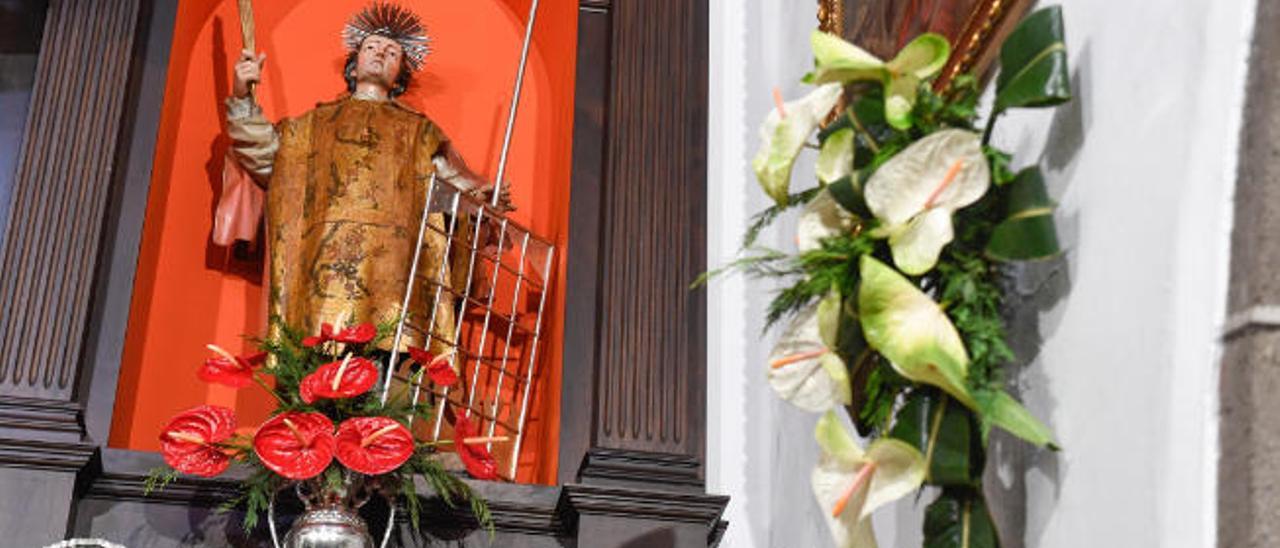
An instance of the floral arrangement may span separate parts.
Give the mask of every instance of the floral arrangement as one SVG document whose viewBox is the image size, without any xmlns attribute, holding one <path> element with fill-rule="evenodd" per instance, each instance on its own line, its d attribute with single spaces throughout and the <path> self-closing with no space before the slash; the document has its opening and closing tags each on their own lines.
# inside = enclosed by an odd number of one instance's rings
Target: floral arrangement
<svg viewBox="0 0 1280 548">
<path fill-rule="evenodd" d="M 276 492 L 291 485 L 302 484 L 302 491 L 348 497 L 353 489 L 385 495 L 390 502 L 402 497 L 417 528 L 420 508 L 413 478 L 421 476 L 445 502 L 468 501 L 478 521 L 487 528 L 492 526 L 487 507 L 459 478 L 445 469 L 437 459 L 436 446 L 452 444 L 472 478 L 497 480 L 496 461 L 486 448 L 489 441 L 463 413 L 453 414 L 454 440 L 419 441 L 411 429 L 414 420 L 430 420 L 432 409 L 409 394 L 426 383 L 449 387 L 459 380 L 449 355 L 434 355 L 424 349 L 409 347 L 414 373 L 401 381 L 384 402 L 375 389 L 381 374 L 379 363 L 389 363 L 388 352 L 377 349 L 394 330 L 394 324 L 335 326 L 325 323 L 318 335 L 306 336 L 283 325 L 278 337 L 259 341 L 261 353 L 238 357 L 213 344 L 207 347 L 212 353 L 197 370 L 198 379 L 238 389 L 258 384 L 278 403 L 275 412 L 250 435 L 237 435 L 233 410 L 208 404 L 182 412 L 172 418 L 159 435 L 163 457 L 172 470 L 154 470 L 148 481 L 148 490 L 165 486 L 178 472 L 205 477 L 218 476 L 236 462 L 250 469 L 240 497 L 223 504 L 223 509 L 245 507 L 244 528 L 252 529 Z"/>
<path fill-rule="evenodd" d="M 934 33 L 918 36 L 887 62 L 835 36 L 816 31 L 811 38 L 816 67 L 804 80 L 817 87 L 802 99 L 784 103 L 780 97 L 760 130 L 764 144 L 752 164 L 761 186 L 777 204 L 757 216 L 747 234 L 742 258 L 725 268 L 785 281 L 769 308 L 768 323 L 791 318 L 768 361 L 768 382 L 781 397 L 804 410 L 822 414 L 815 432 L 823 454 L 810 479 L 838 546 L 876 546 L 869 516 L 885 504 L 931 485 L 939 490 L 924 514 L 924 545 L 932 547 L 995 547 L 1000 543 L 981 489 L 988 435 L 996 427 L 1033 445 L 1056 450 L 1051 432 L 1005 391 L 1005 367 L 1013 360 L 1002 317 L 1006 262 L 1047 259 L 1059 254 L 1051 203 L 1037 167 L 1012 173 L 1010 156 L 988 144 L 995 121 L 1010 108 L 1054 106 L 1071 99 L 1060 9 L 1052 6 L 1027 16 L 1002 45 L 993 109 L 981 134 L 978 129 L 978 80 L 961 75 L 943 90 L 931 84 L 951 55 L 947 39 Z M 755 246 L 760 231 L 787 208 L 802 206 L 794 255 Z M 792 167 L 805 147 L 817 148 L 817 186 L 796 193 L 790 189 Z M 845 427 L 841 409 L 845 409 L 866 447 Z"/>
</svg>

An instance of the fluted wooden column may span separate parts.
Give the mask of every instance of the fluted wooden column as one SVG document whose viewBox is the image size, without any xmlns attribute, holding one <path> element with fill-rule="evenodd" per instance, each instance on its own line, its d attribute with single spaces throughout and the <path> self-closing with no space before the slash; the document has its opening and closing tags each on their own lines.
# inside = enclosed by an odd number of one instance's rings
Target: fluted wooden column
<svg viewBox="0 0 1280 548">
<path fill-rule="evenodd" d="M 629 0 L 584 2 L 579 35 L 596 37 L 609 45 L 605 52 L 584 52 L 579 59 L 579 94 L 601 93 L 599 105 L 607 124 L 584 128 L 583 116 L 594 120 L 594 112 L 579 112 L 572 205 L 576 213 L 596 211 L 598 226 L 571 234 L 569 288 L 592 287 L 589 303 L 569 312 L 566 347 L 566 383 L 579 372 L 591 381 L 566 386 L 566 413 L 581 413 L 580 443 L 562 454 L 562 481 L 637 482 L 652 486 L 700 488 L 703 482 L 705 391 L 705 294 L 688 289 L 691 281 L 705 269 L 707 0 L 682 0 L 658 3 Z M 598 132 L 598 139 L 583 138 L 583 132 Z"/>
<path fill-rule="evenodd" d="M 83 441 L 83 424 L 76 390 L 105 210 L 112 185 L 117 138 L 120 133 L 141 0 L 51 0 L 47 14 L 24 142 L 17 165 L 7 236 L 0 254 L 0 298 L 4 311 L 0 318 L 0 455 L 0 531 L 5 531 L 5 546 L 39 546 L 64 537 L 76 472 L 88 461 L 95 447 Z"/>
</svg>

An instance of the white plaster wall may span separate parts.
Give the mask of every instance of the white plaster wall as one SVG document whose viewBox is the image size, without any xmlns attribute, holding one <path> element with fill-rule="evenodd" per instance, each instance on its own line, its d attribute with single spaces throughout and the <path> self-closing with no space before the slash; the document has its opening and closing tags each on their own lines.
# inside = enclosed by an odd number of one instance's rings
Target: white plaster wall
<svg viewBox="0 0 1280 548">
<path fill-rule="evenodd" d="M 1033 547 L 1118 546 L 1212 547 L 1216 543 L 1217 367 L 1227 284 L 1231 204 L 1254 1 L 1168 2 L 1077 0 L 1063 4 L 1077 101 L 1055 112 L 1021 111 L 1001 123 L 994 141 L 1013 151 L 1021 163 L 1039 163 L 1045 170 L 1052 195 L 1060 202 L 1059 229 L 1067 250 L 1066 296 L 1039 315 L 1043 346 L 1024 378 L 1024 398 L 1033 412 L 1049 421 L 1065 449 L 1061 454 L 1033 456 L 1027 475 L 1026 543 Z"/>
<path fill-rule="evenodd" d="M 1032 547 L 1215 546 L 1218 334 L 1225 306 L 1232 186 L 1254 0 L 1151 2 L 1136 0 L 1075 0 L 1064 6 L 1077 101 L 1057 111 L 1018 111 L 1000 123 L 995 142 L 1013 151 L 1020 164 L 1039 163 L 1046 171 L 1051 191 L 1060 204 L 1059 229 L 1068 252 L 1065 267 L 1035 272 L 1029 287 L 1044 284 L 1051 296 L 1031 299 L 1021 317 L 1039 321 L 1014 329 L 1040 349 L 1021 378 L 1028 407 L 1052 426 L 1065 450 L 1058 455 L 1034 454 L 1000 474 L 1026 493 L 1025 540 Z M 732 496 L 725 547 L 825 547 L 831 544 L 806 483 L 817 450 L 811 439 L 815 417 L 777 401 L 764 382 L 763 363 L 773 337 L 760 335 L 770 285 L 736 277 L 717 280 L 709 289 L 708 489 Z M 708 264 L 723 264 L 732 257 L 750 215 L 768 205 L 747 168 L 758 142 L 755 126 L 771 105 L 770 90 L 777 85 L 788 98 L 804 91 L 798 80 L 809 65 L 807 35 L 814 25 L 814 2 L 790 0 L 712 0 Z M 908 500 L 876 519 L 881 546 L 918 546 L 919 511 Z M 765 245 L 788 247 L 793 219 L 787 218 L 761 240 Z M 798 186 L 813 178 L 803 159 L 794 177 Z"/>
</svg>

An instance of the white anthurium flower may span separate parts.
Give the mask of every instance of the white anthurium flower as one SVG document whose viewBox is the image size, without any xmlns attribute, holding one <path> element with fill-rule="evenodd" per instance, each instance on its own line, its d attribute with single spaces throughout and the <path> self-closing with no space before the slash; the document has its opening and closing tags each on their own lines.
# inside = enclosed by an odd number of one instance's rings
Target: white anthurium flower
<svg viewBox="0 0 1280 548">
<path fill-rule="evenodd" d="M 973 401 L 965 384 L 969 357 L 958 331 L 937 303 L 891 267 L 868 255 L 861 257 L 858 308 L 866 342 L 889 360 L 894 369 L 909 380 L 936 386 L 971 406 Z"/>
<path fill-rule="evenodd" d="M 883 224 L 878 230 L 879 235 L 888 237 L 894 261 L 898 268 L 910 275 L 922 274 L 934 268 L 942 248 L 954 238 L 951 219 L 954 212 L 979 200 L 986 192 L 990 183 L 989 168 L 982 150 L 980 136 L 974 132 L 958 129 L 945 129 L 926 136 L 900 152 L 879 167 L 866 184 L 864 195 L 868 208 Z"/>
<path fill-rule="evenodd" d="M 772 110 L 761 127 L 760 134 L 763 144 L 751 164 L 764 191 L 780 205 L 787 204 L 792 168 L 805 143 L 835 106 L 843 93 L 843 87 L 837 82 L 820 86 L 801 99 L 786 103 Z"/>
<path fill-rule="evenodd" d="M 824 189 L 819 192 L 805 207 L 799 219 L 797 227 L 797 247 L 801 253 L 813 250 L 819 249 L 823 239 L 851 232 L 857 221 L 856 217 L 841 206 L 831 195 L 829 191 Z"/>
<path fill-rule="evenodd" d="M 921 83 L 941 70 L 945 65 L 950 53 L 950 46 L 945 37 L 934 33 L 925 33 L 912 40 L 887 63 L 837 36 L 815 30 L 811 35 L 811 45 L 815 58 L 815 70 L 806 77 L 806 81 L 814 83 L 866 81 L 871 80 L 881 81 L 885 91 L 885 118 L 896 129 L 909 129 L 913 122 L 911 115 Z"/>
<path fill-rule="evenodd" d="M 783 334 L 769 357 L 768 381 L 781 398 L 806 411 L 821 412 L 839 405 L 846 405 L 852 401 L 851 386 L 847 368 L 843 361 L 824 341 L 834 341 L 836 327 L 840 310 L 840 295 L 834 292 L 819 303 L 801 312 Z"/>
<path fill-rule="evenodd" d="M 945 65 L 950 53 L 950 46 L 945 37 L 930 32 L 919 36 L 906 45 L 886 66 L 888 77 L 885 82 L 885 109 L 886 119 L 894 128 L 907 129 L 913 124 L 912 113 L 921 83 L 926 79 L 940 71 Z"/>
<path fill-rule="evenodd" d="M 862 80 L 879 80 L 883 78 L 886 66 L 883 61 L 870 53 L 832 34 L 816 30 L 811 33 L 811 46 L 815 59 L 815 70 L 806 79 L 811 83 L 823 83 L 834 82 L 845 83 Z"/>
<path fill-rule="evenodd" d="M 821 147 L 816 167 L 816 174 L 819 180 L 826 184 L 830 184 L 852 174 L 855 151 L 855 131 L 851 128 L 843 128 L 827 136 Z"/>
<path fill-rule="evenodd" d="M 861 257 L 858 305 L 863 332 L 868 345 L 880 352 L 898 373 L 909 380 L 938 387 L 991 422 L 1018 437 L 1038 446 L 1055 447 L 1050 430 L 1008 394 L 997 392 L 981 401 L 969 389 L 966 381 L 970 359 L 960 335 L 941 307 L 912 282 L 889 266 L 868 255 Z"/>
<path fill-rule="evenodd" d="M 829 411 L 819 421 L 814 433 L 823 452 L 819 463 L 811 475 L 811 484 L 837 546 L 844 548 L 875 548 L 876 544 L 870 518 L 875 510 L 918 489 L 925 479 L 926 467 L 925 459 L 916 448 L 900 440 L 883 437 L 872 442 L 864 452 L 833 411 Z"/>
</svg>

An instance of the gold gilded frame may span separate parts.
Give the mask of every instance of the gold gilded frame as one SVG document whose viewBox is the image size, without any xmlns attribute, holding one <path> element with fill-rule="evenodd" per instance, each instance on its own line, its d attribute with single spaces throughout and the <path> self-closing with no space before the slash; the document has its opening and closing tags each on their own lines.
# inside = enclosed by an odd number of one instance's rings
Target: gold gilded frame
<svg viewBox="0 0 1280 548">
<path fill-rule="evenodd" d="M 953 46 L 952 56 L 934 84 L 935 89 L 944 90 L 959 74 L 970 73 L 985 79 L 998 52 L 997 46 L 1031 6 L 1031 0 L 818 0 L 818 20 L 820 30 L 842 36 L 882 58 L 889 58 L 904 44 L 918 34 L 928 31 L 937 32 L 947 37 Z"/>
</svg>

